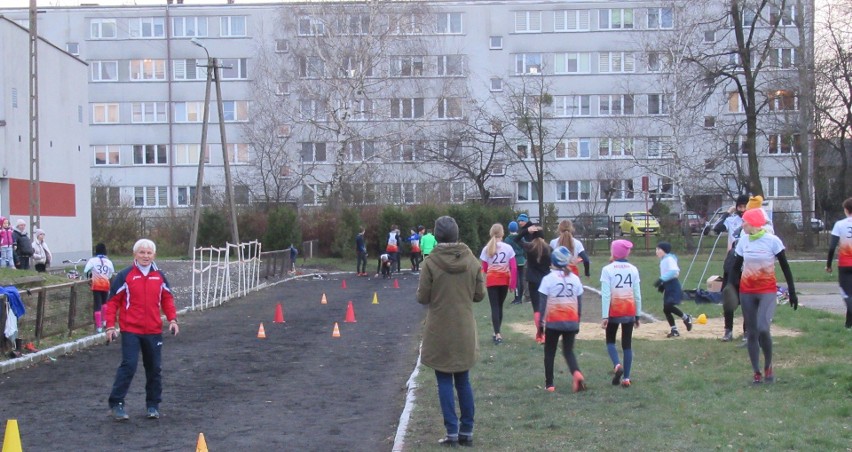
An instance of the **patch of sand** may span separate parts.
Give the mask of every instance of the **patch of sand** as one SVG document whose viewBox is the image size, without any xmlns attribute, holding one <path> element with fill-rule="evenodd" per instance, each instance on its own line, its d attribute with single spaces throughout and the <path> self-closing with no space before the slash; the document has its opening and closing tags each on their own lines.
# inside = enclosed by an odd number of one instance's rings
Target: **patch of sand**
<svg viewBox="0 0 852 452">
<path fill-rule="evenodd" d="M 677 325 L 681 335 L 679 339 L 708 339 L 720 338 L 724 332 L 724 318 L 708 318 L 706 324 L 695 324 L 691 332 L 687 332 L 681 320 L 677 320 Z M 643 322 L 638 329 L 634 329 L 633 334 L 634 338 L 654 340 L 666 340 L 666 334 L 671 330 L 667 322 L 663 320 L 654 322 Z M 605 331 L 599 323 L 582 322 L 578 339 L 585 340 L 605 340 Z M 511 330 L 535 338 L 535 328 L 531 318 L 529 322 L 513 323 L 508 325 Z M 801 332 L 772 325 L 772 336 L 798 336 Z M 741 334 L 742 319 L 738 316 L 734 321 L 736 336 Z"/>
</svg>

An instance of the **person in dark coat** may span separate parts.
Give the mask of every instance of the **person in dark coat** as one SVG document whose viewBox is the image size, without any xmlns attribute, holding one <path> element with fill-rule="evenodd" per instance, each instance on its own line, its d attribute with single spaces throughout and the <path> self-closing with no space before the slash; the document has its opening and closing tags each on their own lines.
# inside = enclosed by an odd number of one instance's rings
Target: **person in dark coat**
<svg viewBox="0 0 852 452">
<path fill-rule="evenodd" d="M 459 234 L 458 225 L 452 217 L 442 216 L 436 220 L 434 231 L 437 244 L 422 265 L 417 292 L 417 301 L 428 308 L 424 323 L 421 362 L 435 370 L 442 413 L 447 434 L 439 443 L 450 447 L 457 445 L 469 446 L 473 445 L 474 399 L 468 373 L 478 359 L 478 345 L 476 323 L 473 312 L 473 303 L 481 301 L 486 294 L 485 281 L 480 262 L 467 245 L 458 242 Z M 455 409 L 456 391 L 458 396 L 461 416 L 457 415 Z"/>
</svg>

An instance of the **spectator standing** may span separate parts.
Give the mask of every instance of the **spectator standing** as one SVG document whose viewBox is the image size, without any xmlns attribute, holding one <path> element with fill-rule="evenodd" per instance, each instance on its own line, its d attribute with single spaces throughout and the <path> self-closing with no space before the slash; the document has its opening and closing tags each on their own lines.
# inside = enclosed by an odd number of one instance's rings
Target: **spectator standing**
<svg viewBox="0 0 852 452">
<path fill-rule="evenodd" d="M 365 228 L 361 227 L 359 232 L 355 238 L 356 264 L 356 270 L 357 276 L 368 276 L 366 271 L 367 259 L 367 251 L 364 234 L 365 234 Z"/>
<path fill-rule="evenodd" d="M 30 260 L 34 252 L 31 239 L 27 234 L 26 227 L 26 222 L 22 219 L 17 219 L 16 226 L 13 235 L 15 250 L 15 255 L 14 253 L 17 268 L 23 270 L 29 270 L 30 266 Z"/>
<path fill-rule="evenodd" d="M 510 304 L 521 304 L 523 301 L 525 277 L 526 254 L 523 246 L 523 242 L 518 232 L 519 227 L 517 222 L 511 221 L 508 225 L 509 234 L 503 241 L 508 244 L 514 249 L 517 269 L 517 283 L 514 295 L 514 299 Z"/>
<path fill-rule="evenodd" d="M 291 243 L 289 248 L 289 256 L 290 260 L 291 272 L 295 274 L 296 272 L 296 264 L 298 253 L 299 253 L 297 248 Z"/>
<path fill-rule="evenodd" d="M 846 313 L 845 326 L 848 330 L 852 330 L 852 198 L 848 198 L 842 203 L 846 218 L 836 222 L 832 229 L 830 242 L 826 266 L 826 272 L 832 273 L 832 263 L 835 250 L 838 249 L 838 278 L 842 297 L 847 309 Z"/>
<path fill-rule="evenodd" d="M 33 254 L 32 256 L 35 270 L 38 272 L 46 272 L 47 268 L 49 267 L 52 260 L 52 254 L 45 240 L 46 232 L 41 229 L 37 229 L 34 231 L 35 235 L 35 240 L 33 243 Z"/>
<path fill-rule="evenodd" d="M 423 328 L 421 360 L 424 365 L 434 369 L 438 385 L 438 393 L 447 435 L 438 442 L 446 446 L 472 446 L 475 409 L 474 396 L 469 377 L 470 370 L 478 360 L 478 346 L 476 324 L 473 312 L 473 303 L 481 301 L 485 295 L 484 277 L 479 263 L 467 245 L 458 242 L 459 232 L 457 223 L 452 217 L 442 216 L 436 220 L 434 231 L 437 244 L 422 266 L 417 293 L 417 302 L 428 306 Z M 455 404 L 456 392 L 459 402 L 460 416 L 456 413 Z"/>
<path fill-rule="evenodd" d="M 114 265 L 111 260 L 107 257 L 107 249 L 104 243 L 97 243 L 95 251 L 95 256 L 89 259 L 85 265 L 83 272 L 90 281 L 93 299 L 93 317 L 95 328 L 98 333 L 102 332 L 106 318 L 103 311 L 110 289 L 110 279 L 115 272 Z"/>
<path fill-rule="evenodd" d="M 0 268 L 14 268 L 14 234 L 8 219 L 0 216 Z"/>
<path fill-rule="evenodd" d="M 602 326 L 605 331 L 607 351 L 614 366 L 614 376 L 612 380 L 613 385 L 619 385 L 628 389 L 631 385 L 630 377 L 633 359 L 632 340 L 632 329 L 640 327 L 639 314 L 641 310 L 641 298 L 640 281 L 638 269 L 626 260 L 633 245 L 630 241 L 621 239 L 611 242 L 611 263 L 604 267 L 601 272 Z M 622 366 L 615 343 L 619 325 L 621 326 L 621 339 L 624 361 Z"/>
<path fill-rule="evenodd" d="M 115 328 L 116 313 L 120 328 L 122 361 L 116 372 L 114 383 L 108 401 L 113 417 L 117 422 L 130 419 L 125 410 L 125 397 L 136 371 L 140 352 L 146 373 L 146 416 L 150 419 L 158 419 L 162 392 L 161 365 L 161 348 L 163 343 L 161 309 L 169 323 L 168 328 L 173 335 L 179 334 L 174 298 L 166 278 L 155 263 L 156 245 L 149 239 L 140 239 L 133 246 L 134 263 L 117 274 L 111 285 L 110 298 L 106 304 L 106 332 L 108 344 L 120 337 Z"/>
<path fill-rule="evenodd" d="M 744 194 L 737 196 L 734 205 L 729 208 L 721 217 L 713 227 L 713 231 L 718 234 L 725 232 L 727 233 L 727 256 L 723 265 L 723 295 L 725 286 L 730 285 L 730 272 L 734 264 L 734 254 L 733 250 L 742 230 L 742 215 L 745 211 L 749 201 L 749 197 Z M 724 333 L 721 339 L 724 343 L 733 341 L 733 323 L 735 311 L 739 306 L 738 295 L 734 301 L 732 289 L 728 289 L 727 295 L 730 300 L 723 304 Z M 743 345 L 746 345 L 745 319 L 743 325 L 744 330 L 743 339 Z"/>
<path fill-rule="evenodd" d="M 432 251 L 436 245 L 437 242 L 435 237 L 432 233 L 427 231 L 425 227 L 421 226 L 421 230 L 419 232 L 421 236 L 420 245 L 422 254 L 424 259 L 429 256 Z"/>
</svg>

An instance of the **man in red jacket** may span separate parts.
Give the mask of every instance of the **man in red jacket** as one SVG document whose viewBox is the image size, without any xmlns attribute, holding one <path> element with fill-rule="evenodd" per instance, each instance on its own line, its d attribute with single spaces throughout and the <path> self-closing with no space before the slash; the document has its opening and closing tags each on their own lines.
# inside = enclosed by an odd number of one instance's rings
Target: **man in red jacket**
<svg viewBox="0 0 852 452">
<path fill-rule="evenodd" d="M 116 314 L 118 314 L 121 335 L 122 361 L 117 370 L 109 401 L 112 417 L 119 422 L 129 419 L 124 407 L 124 400 L 136 370 L 140 350 L 146 374 L 146 396 L 147 418 L 158 419 L 162 391 L 161 370 L 162 324 L 160 309 L 169 321 L 169 331 L 175 336 L 179 332 L 174 299 L 164 274 L 159 270 L 154 262 L 156 246 L 150 239 L 140 239 L 133 245 L 134 264 L 118 273 L 112 282 L 109 299 L 105 305 L 106 323 L 106 336 L 109 343 L 119 338 L 115 326 Z"/>
</svg>

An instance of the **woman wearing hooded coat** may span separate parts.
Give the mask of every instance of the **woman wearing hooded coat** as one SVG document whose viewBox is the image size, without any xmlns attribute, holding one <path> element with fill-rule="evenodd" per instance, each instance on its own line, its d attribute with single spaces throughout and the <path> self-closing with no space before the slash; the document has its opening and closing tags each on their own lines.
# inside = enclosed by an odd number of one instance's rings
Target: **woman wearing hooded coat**
<svg viewBox="0 0 852 452">
<path fill-rule="evenodd" d="M 434 235 L 438 243 L 422 265 L 417 293 L 417 301 L 428 308 L 424 324 L 421 363 L 434 369 L 438 384 L 438 393 L 447 436 L 440 440 L 440 444 L 471 446 L 473 442 L 474 400 L 469 378 L 469 371 L 478 359 L 478 345 L 476 324 L 473 312 L 473 303 L 481 301 L 486 293 L 484 276 L 482 272 L 480 262 L 467 245 L 458 242 L 458 225 L 452 217 L 442 216 L 435 221 Z M 458 394 L 461 417 L 457 415 L 455 409 L 455 390 Z"/>
</svg>

